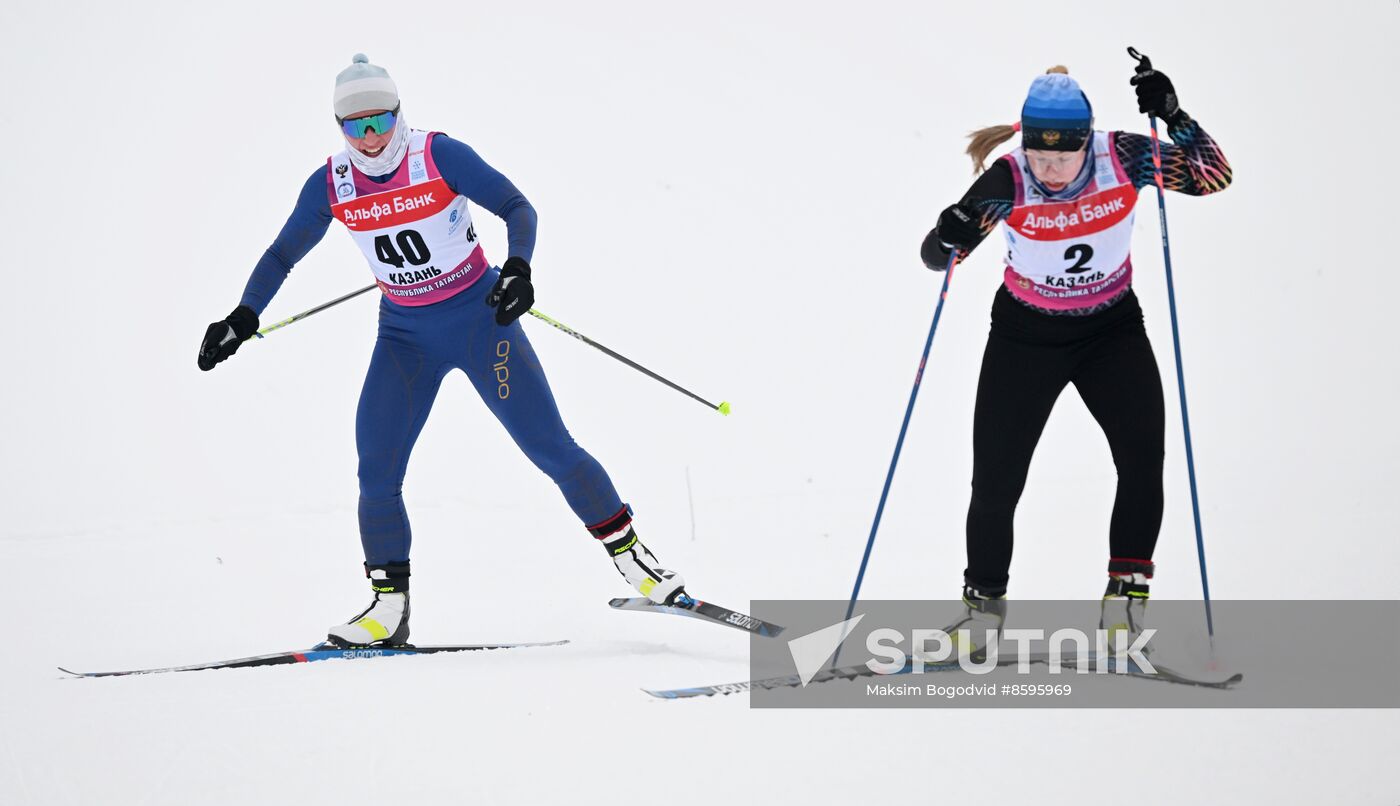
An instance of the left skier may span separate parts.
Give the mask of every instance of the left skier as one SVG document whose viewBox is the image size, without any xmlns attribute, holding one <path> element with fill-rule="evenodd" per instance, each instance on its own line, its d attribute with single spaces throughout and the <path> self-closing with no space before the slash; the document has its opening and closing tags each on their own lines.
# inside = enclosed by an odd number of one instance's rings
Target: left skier
<svg viewBox="0 0 1400 806">
<path fill-rule="evenodd" d="M 347 146 L 310 175 L 285 226 L 254 268 L 239 305 L 229 316 L 208 326 L 198 356 L 199 369 L 208 370 L 233 355 L 259 328 L 259 317 L 295 264 L 321 240 L 333 218 L 343 223 L 364 253 L 381 289 L 378 336 L 358 405 L 356 431 L 360 493 L 358 509 L 360 534 L 374 599 L 361 614 L 329 630 L 328 640 L 342 646 L 402 644 L 409 638 L 410 527 L 401 494 L 408 458 L 445 374 L 460 368 L 523 452 L 558 485 L 567 502 L 628 582 L 653 601 L 667 604 L 685 595 L 681 575 L 663 568 L 636 536 L 630 507 L 623 503 L 602 466 L 573 440 L 562 421 L 541 366 L 517 319 L 534 304 L 530 261 L 536 236 L 536 212 L 517 188 L 466 145 L 440 133 L 407 128 L 396 86 L 386 71 L 358 53 L 336 79 L 333 110 Z M 507 221 L 509 255 L 499 270 L 488 263 L 467 210 L 469 200 Z"/>
</svg>

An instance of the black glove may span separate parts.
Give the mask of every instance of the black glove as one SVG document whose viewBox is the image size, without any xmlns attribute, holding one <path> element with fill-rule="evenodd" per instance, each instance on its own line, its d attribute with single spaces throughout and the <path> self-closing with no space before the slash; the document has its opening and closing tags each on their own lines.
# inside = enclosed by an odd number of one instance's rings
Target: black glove
<svg viewBox="0 0 1400 806">
<path fill-rule="evenodd" d="M 209 324 L 199 350 L 197 362 L 200 369 L 206 371 L 233 355 L 244 341 L 256 333 L 259 327 L 259 317 L 247 306 L 239 305 L 226 319 Z"/>
<path fill-rule="evenodd" d="M 1181 110 L 1171 80 L 1161 72 L 1151 69 L 1149 64 L 1144 70 L 1141 66 L 1130 82 L 1136 89 L 1140 112 L 1165 120 L 1170 124 Z"/>
<path fill-rule="evenodd" d="M 501 270 L 499 278 L 486 298 L 487 305 L 496 308 L 495 320 L 498 325 L 505 326 L 515 321 L 532 307 L 535 299 L 533 288 L 530 280 L 531 268 L 525 259 L 513 256 L 506 260 Z"/>
<path fill-rule="evenodd" d="M 935 229 L 938 240 L 949 250 L 957 250 L 965 254 L 970 253 L 985 237 L 980 224 L 981 217 L 974 209 L 962 204 L 953 204 L 941 213 Z"/>
</svg>

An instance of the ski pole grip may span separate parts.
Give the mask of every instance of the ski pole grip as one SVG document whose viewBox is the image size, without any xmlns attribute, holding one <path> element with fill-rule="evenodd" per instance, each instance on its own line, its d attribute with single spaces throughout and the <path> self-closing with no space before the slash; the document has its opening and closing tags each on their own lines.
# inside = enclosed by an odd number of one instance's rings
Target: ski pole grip
<svg viewBox="0 0 1400 806">
<path fill-rule="evenodd" d="M 1129 56 L 1138 61 L 1138 66 L 1137 71 L 1139 74 L 1151 71 L 1152 69 L 1151 63 L 1149 58 L 1138 51 L 1130 45 L 1127 50 Z"/>
</svg>

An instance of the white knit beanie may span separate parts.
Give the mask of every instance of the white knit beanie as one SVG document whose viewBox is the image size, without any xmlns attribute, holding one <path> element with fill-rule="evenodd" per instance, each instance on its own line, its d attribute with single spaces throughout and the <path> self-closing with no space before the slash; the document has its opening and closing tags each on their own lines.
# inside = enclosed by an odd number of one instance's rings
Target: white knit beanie
<svg viewBox="0 0 1400 806">
<path fill-rule="evenodd" d="M 357 52 L 352 59 L 352 64 L 337 75 L 333 101 L 336 118 L 346 118 L 357 113 L 375 109 L 393 110 L 400 104 L 396 85 L 383 68 L 370 64 L 366 55 Z"/>
</svg>

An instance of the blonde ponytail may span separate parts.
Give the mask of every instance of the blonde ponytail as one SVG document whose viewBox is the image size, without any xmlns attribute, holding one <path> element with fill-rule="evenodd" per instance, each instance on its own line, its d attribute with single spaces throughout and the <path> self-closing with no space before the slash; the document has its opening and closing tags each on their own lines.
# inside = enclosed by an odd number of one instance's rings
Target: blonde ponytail
<svg viewBox="0 0 1400 806">
<path fill-rule="evenodd" d="M 982 173 L 985 169 L 985 162 L 988 156 L 1000 145 L 1013 137 L 1019 129 L 1019 125 L 995 125 L 977 130 L 969 134 L 970 142 L 966 150 L 967 154 L 971 157 L 974 167 L 974 173 Z"/>
<path fill-rule="evenodd" d="M 976 130 L 969 134 L 970 142 L 966 151 L 973 161 L 975 175 L 986 170 L 985 163 L 988 157 L 998 146 L 1012 138 L 1020 129 L 1019 122 L 1012 125 L 995 125 Z M 1068 68 L 1062 65 L 1056 65 L 1045 70 L 1046 74 L 1069 74 Z"/>
</svg>

